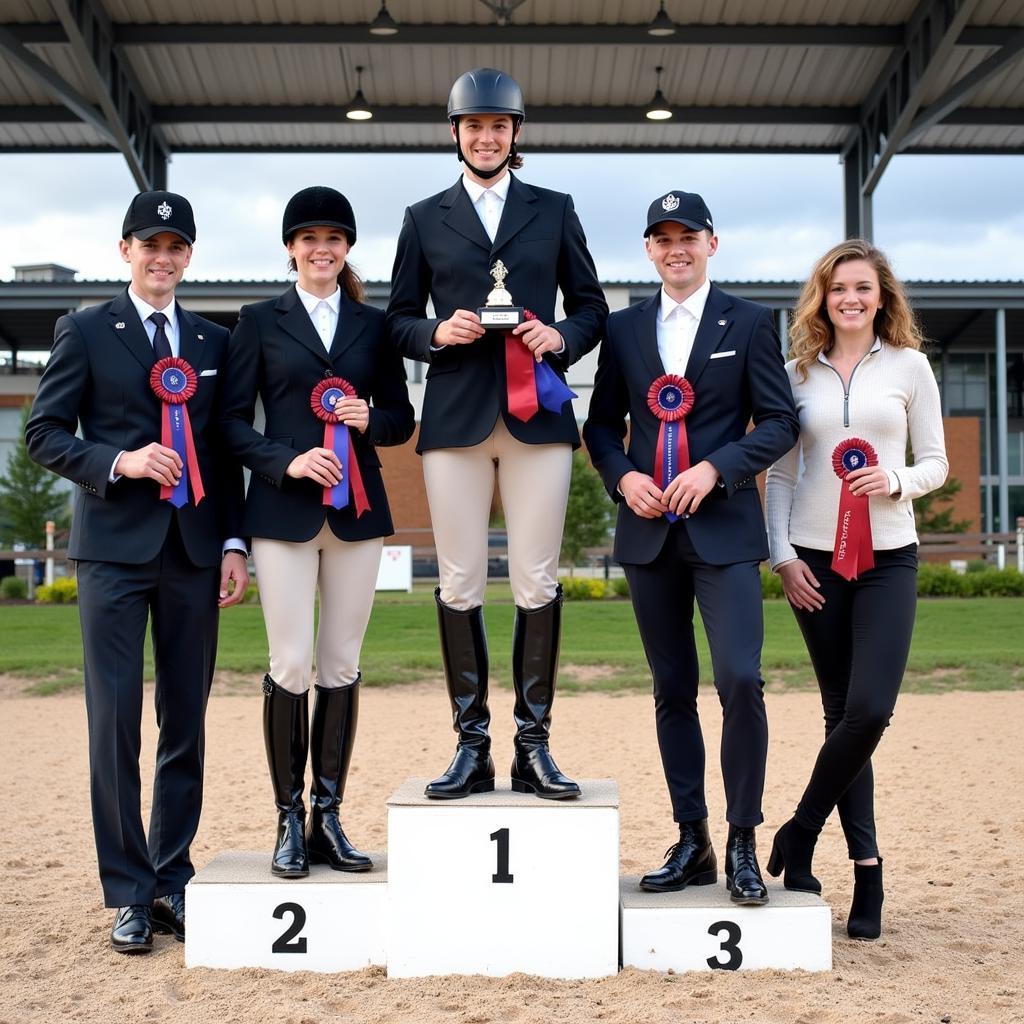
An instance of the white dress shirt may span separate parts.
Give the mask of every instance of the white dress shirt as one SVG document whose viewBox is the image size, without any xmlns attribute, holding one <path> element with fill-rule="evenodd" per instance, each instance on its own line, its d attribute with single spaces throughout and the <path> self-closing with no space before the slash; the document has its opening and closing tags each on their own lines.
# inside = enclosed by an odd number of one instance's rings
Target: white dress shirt
<svg viewBox="0 0 1024 1024">
<path fill-rule="evenodd" d="M 156 332 L 156 324 L 148 318 L 155 312 L 159 312 L 168 318 L 164 329 L 171 348 L 172 355 L 176 357 L 180 354 L 179 330 L 176 312 L 176 302 L 172 299 L 165 308 L 159 310 L 137 296 L 129 286 L 128 295 L 140 318 L 145 329 L 151 345 L 153 344 Z"/>
<path fill-rule="evenodd" d="M 486 233 L 491 241 L 495 239 L 511 182 L 511 176 L 506 172 L 499 180 L 489 185 L 484 186 L 463 175 L 463 185 L 472 202 Z"/>
<path fill-rule="evenodd" d="M 660 358 L 667 373 L 685 376 L 686 367 L 710 290 L 710 281 L 706 278 L 704 283 L 692 294 L 680 303 L 673 299 L 662 288 L 658 315 L 656 322 L 657 343 Z"/>
<path fill-rule="evenodd" d="M 296 285 L 297 293 L 324 345 L 325 350 L 329 351 L 333 342 L 338 323 L 340 312 L 340 287 L 336 288 L 333 294 L 324 300 Z"/>
</svg>

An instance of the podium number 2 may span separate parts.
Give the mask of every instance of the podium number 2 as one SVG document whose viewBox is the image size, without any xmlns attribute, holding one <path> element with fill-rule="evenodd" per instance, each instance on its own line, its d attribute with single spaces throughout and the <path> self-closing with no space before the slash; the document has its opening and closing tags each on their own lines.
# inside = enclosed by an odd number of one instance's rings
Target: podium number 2
<svg viewBox="0 0 1024 1024">
<path fill-rule="evenodd" d="M 737 923 L 730 921 L 719 921 L 711 925 L 708 930 L 708 934 L 718 937 L 724 932 L 726 937 L 720 940 L 720 954 L 727 954 L 728 959 L 723 962 L 717 957 L 706 958 L 709 968 L 723 970 L 737 970 L 742 964 L 743 956 L 738 944 L 741 937 L 741 929 Z"/>
<path fill-rule="evenodd" d="M 492 883 L 513 883 L 514 877 L 509 871 L 509 828 L 502 828 L 489 835 L 490 840 L 497 843 L 497 872 L 492 875 Z"/>
<path fill-rule="evenodd" d="M 272 945 L 272 953 L 292 953 L 305 954 L 307 950 L 307 941 L 305 937 L 296 938 L 306 923 L 306 913 L 303 907 L 297 903 L 287 902 L 276 907 L 273 912 L 273 917 L 278 920 L 283 919 L 285 914 L 292 914 L 292 923 L 279 937 Z"/>
</svg>

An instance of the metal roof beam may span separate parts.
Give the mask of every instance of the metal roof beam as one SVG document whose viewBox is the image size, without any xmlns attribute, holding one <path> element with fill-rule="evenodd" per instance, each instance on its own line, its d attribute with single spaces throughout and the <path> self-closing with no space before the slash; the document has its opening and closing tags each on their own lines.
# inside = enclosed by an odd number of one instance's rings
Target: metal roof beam
<svg viewBox="0 0 1024 1024">
<path fill-rule="evenodd" d="M 942 70 L 979 0 L 921 0 L 906 27 L 905 44 L 891 59 L 873 86 L 861 109 L 860 123 L 857 130 L 859 178 L 864 195 L 872 194 L 892 158 L 900 149 L 925 96 Z"/>
<path fill-rule="evenodd" d="M 672 37 L 649 36 L 646 24 L 585 25 L 519 24 L 502 27 L 485 24 L 401 24 L 398 36 L 371 36 L 368 24 L 118 23 L 112 26 L 114 42 L 119 45 L 233 45 L 359 44 L 393 46 L 414 44 L 459 45 L 553 45 L 584 46 L 625 44 L 659 46 L 811 46 L 857 48 L 898 47 L 904 43 L 904 28 L 898 25 L 797 25 L 678 24 L 679 31 Z M 67 43 L 67 37 L 60 23 L 23 23 L 7 26 L 22 44 Z M 991 47 L 1003 44 L 1008 29 L 1000 26 L 966 26 L 955 43 L 960 46 Z"/>
<path fill-rule="evenodd" d="M 113 144 L 113 138 L 102 112 L 76 90 L 51 67 L 21 44 L 7 28 L 0 26 L 0 52 L 50 92 L 64 107 L 57 109 L 64 113 L 69 112 L 74 115 L 73 119 L 85 122 L 99 131 Z M 48 108 L 38 107 L 43 110 Z"/>
<path fill-rule="evenodd" d="M 165 187 L 168 147 L 153 122 L 149 103 L 115 40 L 112 26 L 105 12 L 95 0 L 53 0 L 53 5 L 82 74 L 96 95 L 114 145 L 126 159 L 130 171 L 140 190 Z"/>
<path fill-rule="evenodd" d="M 916 116 L 903 140 L 903 148 L 914 143 L 929 128 L 939 123 L 956 109 L 960 108 L 978 89 L 1019 56 L 1024 49 L 1024 28 L 1009 35 L 1002 47 L 957 81 L 944 95 L 924 109 Z"/>
</svg>

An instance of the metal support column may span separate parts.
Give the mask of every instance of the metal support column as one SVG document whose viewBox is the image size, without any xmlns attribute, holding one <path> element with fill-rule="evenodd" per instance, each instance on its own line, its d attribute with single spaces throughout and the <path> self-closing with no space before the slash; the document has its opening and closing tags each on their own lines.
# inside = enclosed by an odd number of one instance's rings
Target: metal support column
<svg viewBox="0 0 1024 1024">
<path fill-rule="evenodd" d="M 780 340 L 780 347 L 784 359 L 787 358 L 787 354 L 789 349 L 788 328 L 788 309 L 784 308 L 777 309 L 777 328 Z"/>
<path fill-rule="evenodd" d="M 1008 454 L 1008 390 L 1007 367 L 1006 326 L 1005 309 L 999 308 L 995 314 L 996 370 L 995 375 L 996 385 L 997 472 L 999 480 L 998 503 L 998 532 L 1006 532 L 1010 531 L 1009 514 Z"/>
</svg>

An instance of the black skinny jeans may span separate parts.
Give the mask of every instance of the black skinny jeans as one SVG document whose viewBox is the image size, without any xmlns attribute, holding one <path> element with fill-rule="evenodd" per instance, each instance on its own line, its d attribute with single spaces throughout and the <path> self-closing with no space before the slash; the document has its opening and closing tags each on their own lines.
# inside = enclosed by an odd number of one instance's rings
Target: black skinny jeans
<svg viewBox="0 0 1024 1024">
<path fill-rule="evenodd" d="M 875 567 L 849 582 L 831 570 L 832 551 L 795 548 L 820 583 L 825 606 L 815 613 L 794 609 L 816 673 L 823 705 L 826 738 L 819 752 L 811 777 L 794 814 L 798 823 L 819 832 L 834 808 L 838 809 L 851 860 L 868 859 L 879 855 L 875 830 L 872 769 L 870 759 L 892 715 L 909 654 L 916 608 L 917 549 L 914 544 L 894 550 L 874 552 Z"/>
</svg>

